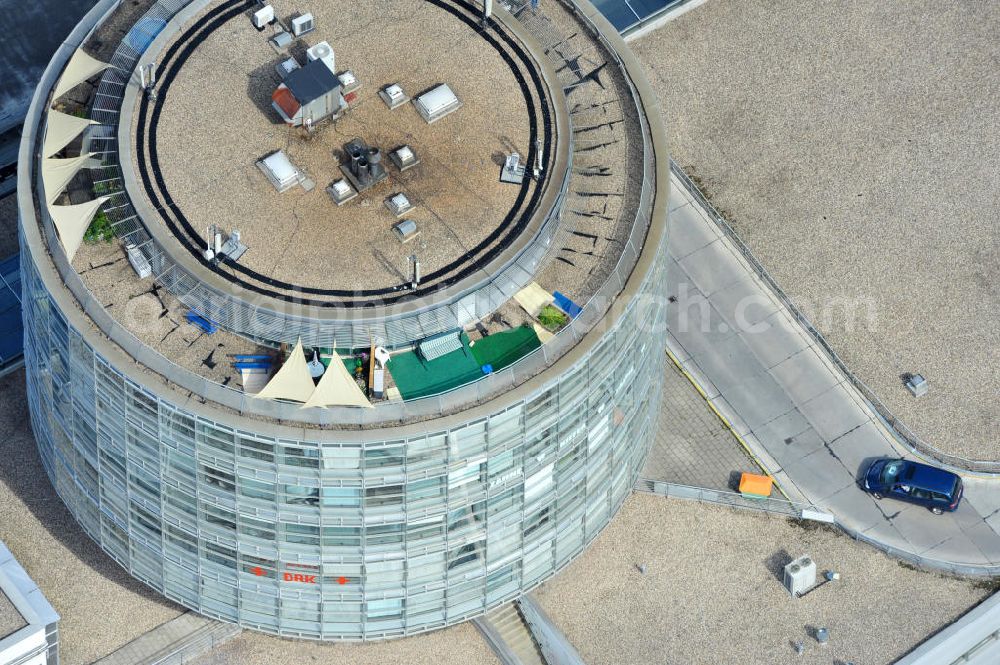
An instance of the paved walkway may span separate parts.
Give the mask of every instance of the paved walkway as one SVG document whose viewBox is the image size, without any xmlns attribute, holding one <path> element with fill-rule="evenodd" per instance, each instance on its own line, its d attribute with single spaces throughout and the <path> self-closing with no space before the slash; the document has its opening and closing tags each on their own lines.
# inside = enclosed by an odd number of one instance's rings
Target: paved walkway
<svg viewBox="0 0 1000 665">
<path fill-rule="evenodd" d="M 673 176 L 669 224 L 671 261 L 668 270 L 668 306 L 669 349 L 701 386 L 710 402 L 724 415 L 793 500 L 809 501 L 833 513 L 847 531 L 904 557 L 922 559 L 925 564 L 967 572 L 1000 572 L 1000 480 L 965 477 L 965 498 L 957 512 L 936 517 L 923 508 L 892 500 L 876 501 L 856 486 L 856 476 L 870 458 L 885 456 L 911 457 L 807 334 L 799 328 L 704 209 L 691 197 L 677 178 Z"/>
<path fill-rule="evenodd" d="M 640 476 L 643 479 L 734 492 L 738 487 L 739 473 L 745 471 L 760 473 L 759 467 L 687 379 L 672 362 L 668 362 L 661 407 L 654 443 Z"/>
</svg>

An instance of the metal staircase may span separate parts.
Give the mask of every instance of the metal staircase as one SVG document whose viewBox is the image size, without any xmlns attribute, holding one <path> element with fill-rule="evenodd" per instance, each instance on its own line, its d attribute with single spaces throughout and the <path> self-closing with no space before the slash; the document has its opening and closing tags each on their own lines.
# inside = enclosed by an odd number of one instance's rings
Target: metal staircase
<svg viewBox="0 0 1000 665">
<path fill-rule="evenodd" d="M 512 601 L 489 613 L 485 617 L 475 620 L 475 623 L 504 665 L 549 665 L 543 656 L 540 648 L 516 604 Z"/>
</svg>

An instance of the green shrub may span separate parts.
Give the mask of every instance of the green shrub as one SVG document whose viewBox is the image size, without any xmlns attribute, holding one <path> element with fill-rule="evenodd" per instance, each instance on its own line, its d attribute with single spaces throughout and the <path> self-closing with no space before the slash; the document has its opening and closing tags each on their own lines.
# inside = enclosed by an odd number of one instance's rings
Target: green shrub
<svg viewBox="0 0 1000 665">
<path fill-rule="evenodd" d="M 103 241 L 109 243 L 115 238 L 115 233 L 111 224 L 104 212 L 99 212 L 94 218 L 87 230 L 84 236 L 84 241 L 91 244 Z"/>
<path fill-rule="evenodd" d="M 550 331 L 554 331 L 564 326 L 567 322 L 569 317 L 552 305 L 547 305 L 539 312 L 538 319 L 543 327 Z"/>
</svg>

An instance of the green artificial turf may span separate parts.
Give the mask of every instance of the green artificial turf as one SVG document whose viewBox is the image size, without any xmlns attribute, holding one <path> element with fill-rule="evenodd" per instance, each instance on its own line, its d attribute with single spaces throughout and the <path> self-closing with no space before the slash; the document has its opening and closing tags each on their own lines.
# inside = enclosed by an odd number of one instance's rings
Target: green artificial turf
<svg viewBox="0 0 1000 665">
<path fill-rule="evenodd" d="M 494 372 L 503 369 L 539 347 L 541 343 L 533 328 L 525 325 L 512 330 L 494 334 L 477 341 L 472 348 L 472 352 L 479 365 L 491 365 Z"/>
<path fill-rule="evenodd" d="M 463 348 L 447 354 L 430 362 L 426 361 L 413 351 L 395 355 L 388 361 L 387 366 L 403 399 L 413 399 L 443 392 L 475 380 L 482 376 L 481 368 L 469 347 L 467 335 L 461 334 Z"/>
</svg>

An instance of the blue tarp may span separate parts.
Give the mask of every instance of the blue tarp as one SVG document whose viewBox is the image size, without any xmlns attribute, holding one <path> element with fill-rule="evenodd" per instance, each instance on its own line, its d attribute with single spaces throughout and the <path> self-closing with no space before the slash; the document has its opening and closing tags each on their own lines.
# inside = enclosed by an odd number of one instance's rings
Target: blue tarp
<svg viewBox="0 0 1000 665">
<path fill-rule="evenodd" d="M 553 292 L 554 304 L 571 318 L 576 318 L 581 313 L 582 308 L 575 303 L 566 296 L 558 291 Z"/>
</svg>

